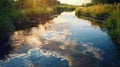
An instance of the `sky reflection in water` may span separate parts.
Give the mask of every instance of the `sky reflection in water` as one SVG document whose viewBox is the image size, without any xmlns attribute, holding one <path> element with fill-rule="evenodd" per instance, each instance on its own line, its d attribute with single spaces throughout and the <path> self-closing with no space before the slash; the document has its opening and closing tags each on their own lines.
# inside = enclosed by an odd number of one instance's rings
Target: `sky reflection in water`
<svg viewBox="0 0 120 67">
<path fill-rule="evenodd" d="M 54 19 L 50 21 L 44 25 L 39 25 L 38 27 L 34 27 L 30 30 L 22 31 L 17 31 L 11 36 L 12 42 L 11 46 L 15 47 L 14 51 L 10 54 L 11 59 L 10 57 L 6 62 L 4 62 L 0 65 L 3 67 L 8 67 L 6 66 L 13 67 L 55 67 L 90 67 L 97 66 L 97 65 L 102 67 L 100 62 L 104 60 L 107 60 L 103 62 L 105 62 L 112 61 L 115 57 L 115 49 L 113 44 L 108 35 L 99 28 L 100 27 L 96 25 L 92 25 L 89 21 L 76 18 L 74 14 L 74 12 L 63 12 L 63 13 Z"/>
</svg>

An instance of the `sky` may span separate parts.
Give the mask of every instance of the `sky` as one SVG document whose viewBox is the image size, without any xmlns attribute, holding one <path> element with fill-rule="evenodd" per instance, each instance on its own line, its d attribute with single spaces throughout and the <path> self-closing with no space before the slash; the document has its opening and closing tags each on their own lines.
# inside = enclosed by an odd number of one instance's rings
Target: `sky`
<svg viewBox="0 0 120 67">
<path fill-rule="evenodd" d="M 75 5 L 81 5 L 85 3 L 90 3 L 92 1 L 90 0 L 58 0 L 62 3 Z"/>
</svg>

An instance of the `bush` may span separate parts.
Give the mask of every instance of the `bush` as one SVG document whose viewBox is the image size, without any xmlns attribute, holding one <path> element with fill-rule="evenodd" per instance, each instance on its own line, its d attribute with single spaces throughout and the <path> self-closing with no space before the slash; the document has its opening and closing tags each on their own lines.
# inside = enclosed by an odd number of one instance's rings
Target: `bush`
<svg viewBox="0 0 120 67">
<path fill-rule="evenodd" d="M 11 20 L 12 15 L 11 11 L 12 13 L 12 0 L 1 0 L 0 3 L 0 47 L 5 45 L 3 43 L 6 38 L 8 39 L 10 34 L 12 33 L 13 29 L 14 28 Z"/>
</svg>

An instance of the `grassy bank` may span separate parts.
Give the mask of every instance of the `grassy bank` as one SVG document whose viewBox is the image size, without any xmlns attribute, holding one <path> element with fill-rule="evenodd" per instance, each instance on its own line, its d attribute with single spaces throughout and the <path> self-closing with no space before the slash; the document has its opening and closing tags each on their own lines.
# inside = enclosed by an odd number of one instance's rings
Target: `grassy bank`
<svg viewBox="0 0 120 67">
<path fill-rule="evenodd" d="M 56 15 L 62 13 L 64 11 L 71 11 L 75 10 L 75 6 L 71 5 L 61 4 L 57 5 L 55 5 L 51 7 L 39 8 L 37 8 L 33 9 L 35 8 L 24 9 L 14 10 L 12 18 L 13 22 L 14 25 L 16 29 L 21 29 L 31 27 L 33 26 L 31 25 L 35 26 L 39 23 L 46 20 L 51 19 L 53 15 Z"/>
<path fill-rule="evenodd" d="M 46 8 L 48 7 L 44 8 L 40 8 L 32 9 L 31 8 L 27 9 L 21 9 L 13 11 L 13 15 L 12 18 L 15 24 L 16 23 L 27 23 L 33 21 L 45 20 L 50 18 L 52 16 L 56 14 L 59 14 L 63 12 L 64 11 L 74 11 L 75 10 L 75 6 L 70 5 L 60 4 L 61 5 L 56 5 L 52 7 Z"/>
<path fill-rule="evenodd" d="M 85 17 L 93 18 L 91 19 L 101 21 L 105 28 L 106 27 L 108 29 L 108 33 L 110 34 L 112 38 L 116 43 L 120 44 L 120 4 L 106 4 L 102 5 L 104 4 L 98 4 L 100 5 L 95 5 L 87 7 L 78 7 L 75 11 L 76 16 L 80 17 L 84 16 Z"/>
</svg>

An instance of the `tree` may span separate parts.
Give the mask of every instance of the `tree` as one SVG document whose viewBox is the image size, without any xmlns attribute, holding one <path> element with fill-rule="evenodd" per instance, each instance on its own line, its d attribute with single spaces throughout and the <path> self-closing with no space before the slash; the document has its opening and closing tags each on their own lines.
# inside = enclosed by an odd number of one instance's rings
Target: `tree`
<svg viewBox="0 0 120 67">
<path fill-rule="evenodd" d="M 92 0 L 92 3 L 95 4 L 100 4 L 109 3 L 110 4 L 115 3 L 119 3 L 120 1 L 120 0 Z"/>
<path fill-rule="evenodd" d="M 107 0 L 107 3 L 111 3 L 109 4 L 115 3 L 119 3 L 120 1 L 120 0 Z"/>
<path fill-rule="evenodd" d="M 60 4 L 60 2 L 56 0 L 37 0 L 37 6 L 42 7 L 51 7 L 55 5 Z"/>
<path fill-rule="evenodd" d="M 41 8 L 45 7 L 49 7 L 53 6 L 57 4 L 60 4 L 60 2 L 56 0 L 19 0 L 14 3 L 14 7 L 17 9 L 24 9 L 33 8 L 40 7 L 38 8 L 43 7 Z"/>
<path fill-rule="evenodd" d="M 12 12 L 11 14 L 12 10 L 12 5 L 13 1 L 11 0 L 1 0 L 0 3 L 0 45 L 3 43 L 1 42 L 5 40 L 4 39 L 8 38 L 8 37 L 12 30 L 13 26 L 10 20 L 11 18 Z"/>
</svg>

